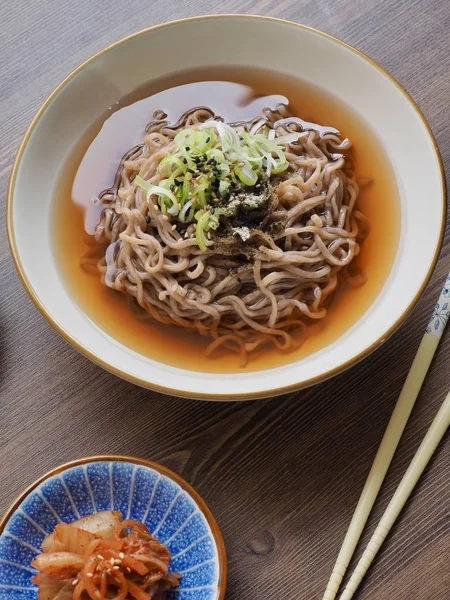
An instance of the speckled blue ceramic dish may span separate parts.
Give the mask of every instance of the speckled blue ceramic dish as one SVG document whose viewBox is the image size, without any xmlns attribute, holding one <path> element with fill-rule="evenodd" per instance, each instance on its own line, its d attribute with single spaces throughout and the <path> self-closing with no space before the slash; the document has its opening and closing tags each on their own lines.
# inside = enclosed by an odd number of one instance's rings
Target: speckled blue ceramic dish
<svg viewBox="0 0 450 600">
<path fill-rule="evenodd" d="M 55 469 L 37 481 L 19 497 L 0 524 L 0 600 L 37 600 L 37 588 L 29 582 L 35 571 L 29 564 L 37 553 L 44 538 L 60 522 L 69 522 L 94 512 L 113 509 L 122 512 L 123 516 L 144 522 L 153 534 L 169 547 L 172 557 L 170 569 L 181 573 L 181 582 L 178 589 L 167 594 L 167 600 L 220 600 L 224 598 L 226 582 L 226 557 L 222 538 L 217 525 L 205 503 L 191 487 L 178 476 L 162 466 L 137 458 L 112 456 L 83 459 Z"/>
</svg>

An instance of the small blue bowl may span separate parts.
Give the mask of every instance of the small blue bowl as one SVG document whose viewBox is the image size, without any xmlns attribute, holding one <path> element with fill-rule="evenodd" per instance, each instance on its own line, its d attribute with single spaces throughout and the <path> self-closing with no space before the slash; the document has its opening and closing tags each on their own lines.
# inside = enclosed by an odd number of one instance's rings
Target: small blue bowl
<svg viewBox="0 0 450 600">
<path fill-rule="evenodd" d="M 225 595 L 227 567 L 224 543 L 218 526 L 203 500 L 188 483 L 165 467 L 139 458 L 112 456 L 102 456 L 81 459 L 54 469 L 42 477 L 21 494 L 0 523 L 0 600 L 37 600 L 37 587 L 29 582 L 36 570 L 29 565 L 40 549 L 43 539 L 60 522 L 70 522 L 97 511 L 119 510 L 124 517 L 142 521 L 158 539 L 169 547 L 172 555 L 170 569 L 181 574 L 180 586 L 167 594 L 167 600 L 222 600 Z"/>
</svg>

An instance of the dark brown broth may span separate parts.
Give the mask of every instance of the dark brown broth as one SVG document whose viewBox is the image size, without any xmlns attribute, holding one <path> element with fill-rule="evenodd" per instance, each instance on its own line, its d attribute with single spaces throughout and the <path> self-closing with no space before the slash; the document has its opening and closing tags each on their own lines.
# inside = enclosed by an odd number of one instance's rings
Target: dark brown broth
<svg viewBox="0 0 450 600">
<path fill-rule="evenodd" d="M 393 264 L 400 232 L 400 206 L 395 178 L 389 161 L 376 137 L 364 120 L 330 94 L 298 79 L 274 73 L 233 67 L 180 73 L 137 90 L 106 111 L 82 138 L 63 168 L 55 196 L 53 224 L 55 251 L 63 279 L 82 310 L 105 332 L 132 349 L 151 358 L 171 365 L 200 371 L 215 372 L 251 371 L 269 368 L 294 361 L 318 351 L 335 341 L 362 317 L 380 292 Z M 80 266 L 80 260 L 88 253 L 99 253 L 104 249 L 96 247 L 92 234 L 98 221 L 101 207 L 93 205 L 93 199 L 104 189 L 112 185 L 117 166 L 124 153 L 136 144 L 142 143 L 146 124 L 150 121 L 155 110 L 163 109 L 171 121 L 176 121 L 182 113 L 194 106 L 208 106 L 228 122 L 253 119 L 263 107 L 285 102 L 287 97 L 292 113 L 307 121 L 337 128 L 354 143 L 353 160 L 357 176 L 372 179 L 372 184 L 361 189 L 359 207 L 370 221 L 370 232 L 356 260 L 357 266 L 367 274 L 367 282 L 361 287 L 342 286 L 334 298 L 326 318 L 310 326 L 308 338 L 299 349 L 286 354 L 269 347 L 252 354 L 246 367 L 240 369 L 237 355 L 224 353 L 213 359 L 205 357 L 205 350 L 210 340 L 179 328 L 161 325 L 150 320 L 142 309 L 134 307 L 127 297 L 102 285 L 98 274 L 88 272 Z"/>
</svg>

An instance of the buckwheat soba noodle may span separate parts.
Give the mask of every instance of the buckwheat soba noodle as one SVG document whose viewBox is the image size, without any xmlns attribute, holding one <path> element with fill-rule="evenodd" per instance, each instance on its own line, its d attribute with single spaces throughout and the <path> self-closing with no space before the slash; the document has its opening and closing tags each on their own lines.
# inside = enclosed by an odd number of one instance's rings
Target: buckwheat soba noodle
<svg viewBox="0 0 450 600">
<path fill-rule="evenodd" d="M 248 373 L 303 360 L 321 360 L 320 353 L 356 326 L 382 290 L 394 262 L 400 231 L 400 205 L 394 172 L 378 138 L 363 117 L 323 89 L 294 77 L 264 70 L 225 66 L 182 71 L 154 80 L 118 99 L 89 125 L 65 161 L 55 187 L 52 220 L 55 257 L 65 286 L 83 313 L 105 334 L 124 348 L 163 365 L 205 373 Z"/>
<path fill-rule="evenodd" d="M 290 115 L 286 106 L 280 105 L 246 122 L 226 123 L 208 107 L 196 107 L 184 113 L 176 123 L 170 122 L 162 111 L 156 112 L 147 127 L 143 143 L 130 149 L 120 162 L 114 185 L 99 195 L 103 210 L 94 238 L 107 249 L 97 264 L 104 284 L 131 297 L 156 321 L 195 331 L 211 339 L 205 353 L 237 352 L 243 365 L 260 346 L 273 346 L 282 351 L 291 351 L 301 344 L 306 334 L 306 324 L 326 317 L 328 301 L 343 280 L 358 279 L 348 268 L 358 254 L 366 229 L 366 219 L 358 209 L 358 185 L 348 154 L 352 142 L 330 127 L 320 127 Z"/>
</svg>

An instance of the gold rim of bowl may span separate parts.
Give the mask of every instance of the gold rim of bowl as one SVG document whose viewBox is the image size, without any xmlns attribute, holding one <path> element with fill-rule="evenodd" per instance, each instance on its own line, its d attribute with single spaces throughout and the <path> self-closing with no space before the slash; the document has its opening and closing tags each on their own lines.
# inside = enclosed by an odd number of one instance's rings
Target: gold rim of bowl
<svg viewBox="0 0 450 600">
<path fill-rule="evenodd" d="M 446 182 L 444 168 L 435 137 L 421 110 L 405 89 L 387 70 L 361 51 L 337 38 L 314 28 L 283 19 L 262 16 L 241 14 L 222 14 L 218 15 L 197 16 L 168 22 L 147 28 L 126 37 L 108 46 L 85 61 L 67 76 L 46 99 L 29 126 L 21 142 L 14 160 L 7 190 L 7 232 L 12 255 L 17 271 L 28 294 L 38 309 L 50 324 L 69 342 L 83 354 L 106 370 L 135 384 L 164 393 L 196 399 L 215 400 L 241 400 L 268 397 L 303 388 L 325 380 L 345 370 L 358 362 L 369 354 L 385 341 L 405 320 L 422 294 L 431 276 L 437 262 L 442 244 L 445 228 L 447 206 L 446 195 Z M 142 378 L 133 376 L 118 368 L 113 367 L 81 344 L 50 315 L 31 285 L 21 261 L 15 237 L 13 219 L 13 194 L 18 170 L 26 145 L 35 128 L 46 109 L 59 92 L 82 70 L 101 55 L 133 38 L 149 33 L 148 32 L 184 22 L 203 20 L 218 20 L 223 18 L 238 19 L 258 19 L 298 27 L 299 29 L 311 31 L 352 51 L 376 68 L 392 82 L 412 106 L 425 127 L 433 143 L 436 160 L 440 170 L 442 189 L 442 207 L 441 228 L 434 255 L 425 278 L 419 290 L 405 310 L 393 325 L 379 336 L 376 341 L 369 345 L 355 356 L 342 364 L 319 375 L 295 384 L 268 389 L 257 392 L 212 394 L 198 393 L 154 384 Z"/>
<path fill-rule="evenodd" d="M 219 568 L 219 577 L 218 586 L 219 594 L 216 600 L 224 600 L 227 581 L 227 559 L 225 546 L 220 529 L 212 513 L 204 500 L 194 488 L 178 474 L 160 464 L 139 457 L 123 455 L 99 455 L 97 456 L 85 457 L 65 463 L 54 468 L 43 475 L 26 488 L 12 503 L 0 521 L 0 535 L 2 534 L 8 521 L 27 496 L 42 483 L 51 477 L 61 473 L 72 467 L 83 465 L 94 462 L 104 461 L 111 462 L 127 462 L 148 467 L 166 476 L 174 481 L 192 497 L 205 517 L 212 532 L 217 549 Z"/>
</svg>

